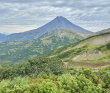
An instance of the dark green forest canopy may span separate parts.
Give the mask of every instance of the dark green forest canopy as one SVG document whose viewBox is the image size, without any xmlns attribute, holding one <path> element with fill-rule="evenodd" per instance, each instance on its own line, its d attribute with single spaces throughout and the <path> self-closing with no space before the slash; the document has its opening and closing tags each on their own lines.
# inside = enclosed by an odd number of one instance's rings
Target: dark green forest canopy
<svg viewBox="0 0 110 93">
<path fill-rule="evenodd" d="M 62 74 L 66 69 L 66 67 L 62 61 L 57 59 L 52 59 L 39 57 L 39 58 L 34 59 L 30 59 L 26 62 L 20 63 L 13 66 L 9 68 L 0 68 L 0 79 L 13 78 L 17 76 L 22 76 L 22 77 L 27 75 L 28 76 L 33 77 L 37 77 L 37 74 L 38 76 L 41 72 L 45 72 L 47 74 L 52 73 L 58 75 L 58 74 Z"/>
</svg>

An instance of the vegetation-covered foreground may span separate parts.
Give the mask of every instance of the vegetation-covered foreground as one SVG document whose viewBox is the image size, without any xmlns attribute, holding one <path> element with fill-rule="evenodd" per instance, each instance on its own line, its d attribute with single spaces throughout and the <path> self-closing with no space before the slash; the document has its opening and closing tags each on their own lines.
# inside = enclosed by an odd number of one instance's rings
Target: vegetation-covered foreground
<svg viewBox="0 0 110 93">
<path fill-rule="evenodd" d="M 87 69 L 83 69 L 85 68 L 79 69 L 75 69 L 71 68 L 67 69 L 63 62 L 57 59 L 39 58 L 36 59 L 28 60 L 28 62 L 21 63 L 10 68 L 1 68 L 0 71 L 0 81 L 1 79 L 0 86 L 0 93 L 110 93 L 110 67 L 108 67 L 104 69 L 100 69 L 96 72 L 91 71 L 93 70 Z"/>
</svg>

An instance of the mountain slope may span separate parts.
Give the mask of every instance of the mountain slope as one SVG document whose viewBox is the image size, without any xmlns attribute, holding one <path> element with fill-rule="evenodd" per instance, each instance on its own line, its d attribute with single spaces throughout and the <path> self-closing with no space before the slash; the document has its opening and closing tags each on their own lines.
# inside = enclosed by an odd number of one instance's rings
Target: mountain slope
<svg viewBox="0 0 110 93">
<path fill-rule="evenodd" d="M 0 33 L 0 38 L 5 37 L 7 35 Z"/>
<path fill-rule="evenodd" d="M 65 61 L 66 60 L 72 60 L 76 61 L 80 60 L 78 61 L 85 60 L 106 60 L 110 61 L 110 32 L 107 33 L 106 33 L 99 35 L 93 36 L 79 42 L 78 43 L 67 46 L 54 50 L 47 54 L 45 55 L 48 57 L 57 57 Z"/>
<path fill-rule="evenodd" d="M 100 35 L 101 34 L 105 33 L 110 32 L 110 28 L 106 29 L 104 29 L 104 30 L 92 33 L 91 32 L 88 36 Z"/>
<path fill-rule="evenodd" d="M 5 37 L 7 35 L 0 33 L 0 44 L 1 42 Z"/>
<path fill-rule="evenodd" d="M 48 28 L 48 32 L 49 30 L 58 29 L 65 28 L 70 29 L 83 33 L 91 33 L 91 32 L 84 29 L 80 27 L 75 25 L 65 18 L 61 16 L 57 16 L 56 18 L 45 25 L 40 28 L 41 29 L 43 30 Z"/>
<path fill-rule="evenodd" d="M 56 29 L 67 28 L 65 29 L 70 29 L 83 33 L 91 33 L 91 32 L 84 29 L 80 27 L 75 25 L 69 21 L 65 18 L 60 16 L 57 17 L 53 20 L 41 27 L 37 29 L 32 30 L 25 32 L 19 33 L 15 33 L 7 36 L 2 40 L 0 40 L 0 42 L 13 41 L 23 41 L 35 39 L 39 37 L 48 31 Z"/>
<path fill-rule="evenodd" d="M 50 51 L 59 47 L 64 46 L 69 44 L 74 43 L 80 40 L 85 38 L 85 34 L 77 32 L 78 31 L 75 31 L 67 29 L 57 29 L 55 30 L 49 31 L 37 39 L 32 40 L 28 41 L 20 42 L 14 42 L 16 41 L 1 43 L 0 46 L 0 58 L 3 63 L 3 61 L 8 62 L 6 61 L 13 62 L 21 62 L 27 60 L 27 59 L 37 57 L 49 52 Z"/>
</svg>

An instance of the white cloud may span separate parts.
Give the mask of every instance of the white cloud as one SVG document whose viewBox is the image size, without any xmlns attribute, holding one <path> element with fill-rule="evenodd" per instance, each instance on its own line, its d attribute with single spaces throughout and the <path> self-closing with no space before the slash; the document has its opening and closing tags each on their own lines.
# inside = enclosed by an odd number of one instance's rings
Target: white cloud
<svg viewBox="0 0 110 93">
<path fill-rule="evenodd" d="M 93 30 L 92 28 L 94 27 L 94 31 L 98 31 L 97 29 L 95 30 L 96 27 L 101 29 L 104 28 L 110 28 L 110 10 L 110 4 L 109 0 L 91 0 L 93 1 L 87 0 L 50 0 L 0 0 L 0 25 L 8 25 L 9 28 L 9 25 L 25 25 L 26 28 L 26 25 L 37 25 L 41 26 L 50 21 L 57 16 L 61 15 L 62 16 L 66 17 L 68 19 L 72 22 L 78 25 L 83 27 L 83 26 L 87 28 L 87 29 L 92 31 Z M 7 32 L 8 30 L 8 29 L 4 28 Z M 0 32 L 1 34 L 1 29 Z M 18 31 L 17 29 L 16 31 Z M 2 29 L 3 31 L 3 28 Z"/>
</svg>

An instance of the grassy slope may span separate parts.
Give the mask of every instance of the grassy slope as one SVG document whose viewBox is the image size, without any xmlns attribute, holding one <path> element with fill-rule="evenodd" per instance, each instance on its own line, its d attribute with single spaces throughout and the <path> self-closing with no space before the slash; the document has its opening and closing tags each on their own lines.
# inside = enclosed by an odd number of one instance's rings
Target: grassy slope
<svg viewBox="0 0 110 93">
<path fill-rule="evenodd" d="M 69 66 L 75 65 L 73 66 L 77 67 L 80 66 L 79 64 L 82 64 L 80 65 L 86 67 L 88 67 L 88 64 L 85 63 L 91 63 L 90 65 L 94 67 L 95 67 L 99 66 L 100 63 L 100 66 L 109 65 L 110 65 L 110 31 L 109 33 L 105 33 L 100 35 L 93 36 L 83 40 L 74 44 L 73 44 L 63 47 L 57 49 L 52 51 L 45 55 L 45 56 L 50 57 L 56 57 L 61 59 L 65 62 L 73 62 L 75 63 L 73 64 L 70 63 Z M 92 64 L 91 62 L 92 60 Z M 80 63 L 77 63 L 78 62 Z"/>
<path fill-rule="evenodd" d="M 109 32 L 110 32 L 110 28 L 106 29 L 96 32 L 89 34 L 89 36 L 92 36 L 102 34 Z"/>
<path fill-rule="evenodd" d="M 83 34 L 75 32 L 76 31 L 66 29 L 62 29 L 60 30 L 55 30 L 45 33 L 44 35 L 37 39 L 23 42 L 8 42 L 0 44 L 0 55 L 1 63 L 6 62 L 6 63 L 9 62 L 21 62 L 26 60 L 30 58 L 32 58 L 43 55 L 43 54 L 47 53 L 52 50 L 59 47 L 64 46 L 69 44 L 74 43 L 84 38 L 85 38 Z"/>
</svg>

